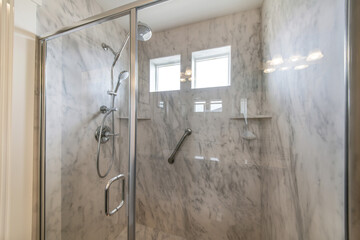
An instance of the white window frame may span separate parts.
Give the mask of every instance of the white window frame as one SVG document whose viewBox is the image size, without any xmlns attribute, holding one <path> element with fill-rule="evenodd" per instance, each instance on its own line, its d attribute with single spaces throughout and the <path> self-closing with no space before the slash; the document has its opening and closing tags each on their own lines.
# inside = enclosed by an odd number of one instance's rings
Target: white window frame
<svg viewBox="0 0 360 240">
<path fill-rule="evenodd" d="M 192 68 L 193 78 L 191 86 L 192 89 L 202 89 L 196 86 L 196 75 L 197 71 L 196 68 L 196 64 L 198 61 L 213 60 L 222 58 L 227 57 L 228 59 L 228 80 L 227 85 L 209 87 L 205 87 L 203 88 L 223 87 L 227 87 L 231 85 L 231 45 L 217 48 L 203 50 L 195 52 L 192 53 Z"/>
<path fill-rule="evenodd" d="M 159 68 L 163 67 L 174 66 L 179 65 L 179 67 L 181 71 L 181 55 L 173 55 L 175 56 L 170 56 L 153 59 L 150 59 L 150 92 L 174 91 L 176 91 L 180 90 L 180 71 L 179 72 L 179 87 L 178 89 L 166 90 L 159 91 L 158 80 L 158 76 L 159 76 L 158 72 Z"/>
</svg>

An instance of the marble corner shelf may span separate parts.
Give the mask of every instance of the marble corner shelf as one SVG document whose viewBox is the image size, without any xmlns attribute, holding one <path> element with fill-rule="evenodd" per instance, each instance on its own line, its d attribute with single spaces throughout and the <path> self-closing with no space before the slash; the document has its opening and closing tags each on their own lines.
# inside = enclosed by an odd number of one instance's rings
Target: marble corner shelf
<svg viewBox="0 0 360 240">
<path fill-rule="evenodd" d="M 253 119 L 270 119 L 273 117 L 270 115 L 250 115 L 246 118 L 250 120 Z M 240 120 L 244 119 L 244 116 L 233 116 L 235 117 L 230 117 L 231 120 Z"/>
<path fill-rule="evenodd" d="M 136 119 L 140 121 L 145 120 L 151 120 L 151 118 L 145 117 L 139 117 Z M 118 119 L 123 120 L 128 120 L 128 117 L 117 117 Z"/>
</svg>

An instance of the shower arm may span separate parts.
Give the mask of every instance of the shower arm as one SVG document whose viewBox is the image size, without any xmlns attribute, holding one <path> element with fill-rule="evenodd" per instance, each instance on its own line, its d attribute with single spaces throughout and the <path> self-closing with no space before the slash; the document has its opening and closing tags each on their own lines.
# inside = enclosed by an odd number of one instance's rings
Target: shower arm
<svg viewBox="0 0 360 240">
<path fill-rule="evenodd" d="M 122 47 L 118 53 L 116 55 L 113 62 L 111 69 L 111 89 L 114 90 L 114 83 L 113 78 L 114 72 L 114 68 L 125 47 L 130 37 L 130 33 L 128 33 L 124 42 L 123 43 Z"/>
</svg>

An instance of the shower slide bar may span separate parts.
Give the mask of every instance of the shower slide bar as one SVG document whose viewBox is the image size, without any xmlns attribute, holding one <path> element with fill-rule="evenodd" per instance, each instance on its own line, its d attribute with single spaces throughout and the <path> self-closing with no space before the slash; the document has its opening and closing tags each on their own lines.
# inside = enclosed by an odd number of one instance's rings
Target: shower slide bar
<svg viewBox="0 0 360 240">
<path fill-rule="evenodd" d="M 169 158 L 168 160 L 169 164 L 173 164 L 175 160 L 175 157 L 180 148 L 187 137 L 192 134 L 192 131 L 189 127 L 187 130 L 186 128 L 184 135 L 183 135 L 178 143 L 175 148 L 173 152 Z"/>
</svg>

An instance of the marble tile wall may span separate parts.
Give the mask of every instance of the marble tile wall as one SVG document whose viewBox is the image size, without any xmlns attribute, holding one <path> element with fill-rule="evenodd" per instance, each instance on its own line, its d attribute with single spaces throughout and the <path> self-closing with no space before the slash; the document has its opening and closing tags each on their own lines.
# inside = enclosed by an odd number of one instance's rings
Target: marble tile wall
<svg viewBox="0 0 360 240">
<path fill-rule="evenodd" d="M 114 57 L 110 51 L 104 51 L 101 46 L 102 42 L 107 43 L 115 49 L 119 49 L 127 33 L 123 26 L 127 21 L 114 20 L 91 28 L 49 41 L 46 70 L 47 127 L 46 138 L 46 234 L 47 239 L 118 239 L 119 234 L 127 227 L 126 206 L 117 214 L 111 217 L 106 217 L 104 211 L 104 191 L 107 180 L 119 174 L 128 172 L 127 165 L 128 156 L 127 151 L 127 124 L 121 124 L 119 119 L 115 118 L 115 131 L 122 134 L 116 141 L 116 157 L 114 165 L 108 177 L 101 179 L 97 176 L 96 165 L 96 159 L 97 143 L 94 137 L 94 132 L 101 122 L 103 117 L 99 112 L 99 106 L 104 105 L 110 106 L 110 98 L 106 93 L 110 88 L 110 68 Z M 93 1 L 43 1 L 43 5 L 38 10 L 38 33 L 41 34 L 102 11 L 100 7 Z M 102 173 L 106 170 L 111 154 L 111 141 L 102 147 L 101 158 Z M 116 68 L 115 77 L 121 70 L 129 70 L 128 49 L 127 47 Z M 111 207 L 115 207 L 120 200 L 120 184 L 112 184 Z M 119 94 L 116 101 L 116 107 L 123 106 L 127 96 Z M 127 92 L 127 85 L 125 84 L 120 88 L 121 93 Z M 112 125 L 107 120 L 107 125 Z"/>
<path fill-rule="evenodd" d="M 299 240 L 344 239 L 344 160 L 345 106 L 344 63 L 344 1 L 338 0 L 265 0 L 262 9 L 262 38 L 264 62 L 282 56 L 284 63 L 275 67 L 277 71 L 264 75 L 264 108 L 273 116 L 272 120 L 263 125 L 263 132 L 261 157 L 262 161 L 261 177 L 262 183 L 262 240 L 290 239 Z M 314 51 L 322 53 L 323 57 L 313 62 L 306 58 Z M 301 56 L 300 60 L 292 62 L 288 60 L 293 56 Z"/>
<path fill-rule="evenodd" d="M 136 222 L 149 228 L 186 239 L 260 239 L 261 196 L 260 157 L 260 140 L 248 141 L 241 138 L 244 125 L 243 120 L 229 120 L 234 116 L 240 116 L 240 98 L 248 98 L 250 114 L 262 113 L 261 34 L 261 11 L 256 9 L 160 32 L 154 33 L 150 41 L 141 43 L 139 47 L 139 116 L 151 120 L 140 120 L 138 126 L 138 138 Z M 181 90 L 177 91 L 149 93 L 149 59 L 181 54 L 182 71 L 191 66 L 191 52 L 231 45 L 232 63 L 231 86 L 192 90 L 190 82 L 181 83 Z M 208 106 L 211 100 L 222 101 L 222 112 L 194 112 L 194 101 L 206 101 Z M 168 158 L 187 127 L 194 131 L 185 142 L 173 165 L 168 164 Z M 250 122 L 250 128 L 257 136 L 261 137 L 259 120 Z"/>
</svg>

